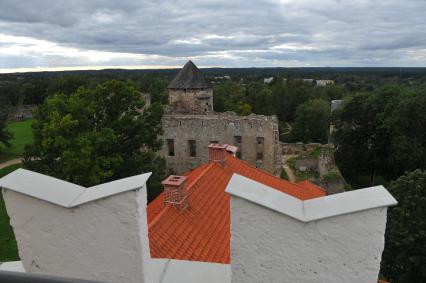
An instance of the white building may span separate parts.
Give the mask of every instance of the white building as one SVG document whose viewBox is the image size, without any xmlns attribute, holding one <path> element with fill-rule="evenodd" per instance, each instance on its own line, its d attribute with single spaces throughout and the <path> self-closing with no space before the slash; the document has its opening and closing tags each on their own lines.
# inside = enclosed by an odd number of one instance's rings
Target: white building
<svg viewBox="0 0 426 283">
<path fill-rule="evenodd" d="M 264 84 L 270 84 L 273 80 L 275 78 L 271 77 L 267 77 L 269 78 L 264 78 L 263 80 Z"/>
<path fill-rule="evenodd" d="M 316 80 L 316 86 L 321 86 L 334 85 L 334 80 Z"/>
</svg>

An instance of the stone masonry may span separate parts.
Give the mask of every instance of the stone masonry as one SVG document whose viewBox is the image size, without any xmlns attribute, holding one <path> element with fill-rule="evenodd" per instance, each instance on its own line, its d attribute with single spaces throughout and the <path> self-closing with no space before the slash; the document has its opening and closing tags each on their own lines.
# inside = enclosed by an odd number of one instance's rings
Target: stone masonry
<svg viewBox="0 0 426 283">
<path fill-rule="evenodd" d="M 252 164 L 273 174 L 279 174 L 281 155 L 279 140 L 278 119 L 274 116 L 265 116 L 252 114 L 248 116 L 239 116 L 232 112 L 220 113 L 214 112 L 213 105 L 213 88 L 201 72 L 190 60 L 169 85 L 169 104 L 163 117 L 163 147 L 160 153 L 166 160 L 169 171 L 175 174 L 181 174 L 202 164 L 208 162 L 208 145 L 212 143 L 231 144 L 239 147 L 238 157 Z"/>
<path fill-rule="evenodd" d="M 208 147 L 209 143 L 231 144 L 239 147 L 238 157 L 271 173 L 275 173 L 279 170 L 280 150 L 278 139 L 278 125 L 276 118 L 259 115 L 241 116 L 229 112 L 225 113 L 217 113 L 206 115 L 178 114 L 165 114 L 163 118 L 164 140 L 164 146 L 161 154 L 166 157 L 168 168 L 174 173 L 180 174 L 196 167 L 203 163 L 208 162 Z"/>
</svg>

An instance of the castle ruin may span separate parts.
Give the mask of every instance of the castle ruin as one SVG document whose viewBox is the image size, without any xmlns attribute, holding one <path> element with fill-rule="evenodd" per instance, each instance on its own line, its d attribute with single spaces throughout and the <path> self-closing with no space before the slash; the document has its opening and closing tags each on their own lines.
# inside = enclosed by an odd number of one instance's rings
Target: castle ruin
<svg viewBox="0 0 426 283">
<path fill-rule="evenodd" d="M 183 68 L 171 82 L 168 87 L 169 91 L 169 104 L 166 108 L 163 118 L 163 146 L 161 153 L 166 159 L 168 169 L 173 173 L 180 174 L 208 162 L 208 145 L 212 143 L 231 144 L 239 147 L 238 157 L 252 164 L 273 174 L 279 174 L 281 155 L 279 143 L 278 119 L 274 116 L 265 116 L 252 114 L 248 116 L 239 116 L 232 112 L 219 113 L 214 111 L 213 104 L 213 87 L 203 74 L 192 62 L 188 61 Z"/>
</svg>

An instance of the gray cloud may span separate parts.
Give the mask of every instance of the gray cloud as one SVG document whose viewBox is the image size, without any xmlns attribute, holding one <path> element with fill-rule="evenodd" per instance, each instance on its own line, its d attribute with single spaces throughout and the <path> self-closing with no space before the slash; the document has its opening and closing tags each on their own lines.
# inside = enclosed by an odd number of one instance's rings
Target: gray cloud
<svg viewBox="0 0 426 283">
<path fill-rule="evenodd" d="M 398 1 L 356 0 L 352 1 L 328 0 L 317 1 L 313 0 L 256 0 L 158 1 L 124 0 L 117 1 L 51 0 L 0 0 L 0 69 L 18 67 L 102 66 L 123 65 L 179 65 L 189 58 L 195 59 L 199 65 L 220 66 L 389 66 L 401 65 L 424 66 L 426 61 L 425 1 L 415 0 Z"/>
</svg>

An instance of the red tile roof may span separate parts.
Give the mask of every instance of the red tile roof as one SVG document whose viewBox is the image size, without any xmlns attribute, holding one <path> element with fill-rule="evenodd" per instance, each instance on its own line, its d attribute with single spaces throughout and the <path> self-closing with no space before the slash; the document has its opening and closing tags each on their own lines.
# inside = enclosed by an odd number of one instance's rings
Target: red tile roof
<svg viewBox="0 0 426 283">
<path fill-rule="evenodd" d="M 302 181 L 297 183 L 296 184 L 306 189 L 313 190 L 317 189 L 322 190 L 323 190 L 322 188 L 314 184 L 307 180 Z"/>
<path fill-rule="evenodd" d="M 156 199 L 149 204 L 147 209 L 149 237 L 151 254 L 152 258 L 166 258 L 221 263 L 230 263 L 230 196 L 225 193 L 225 189 L 232 175 L 236 173 L 303 200 L 324 196 L 326 191 L 308 182 L 304 182 L 300 185 L 289 182 L 267 173 L 231 155 L 227 160 L 227 166 L 223 167 L 217 162 L 205 164 L 185 174 L 188 178 L 187 183 L 189 207 L 181 213 L 171 205 L 164 205 L 164 195 L 160 194 Z"/>
</svg>

